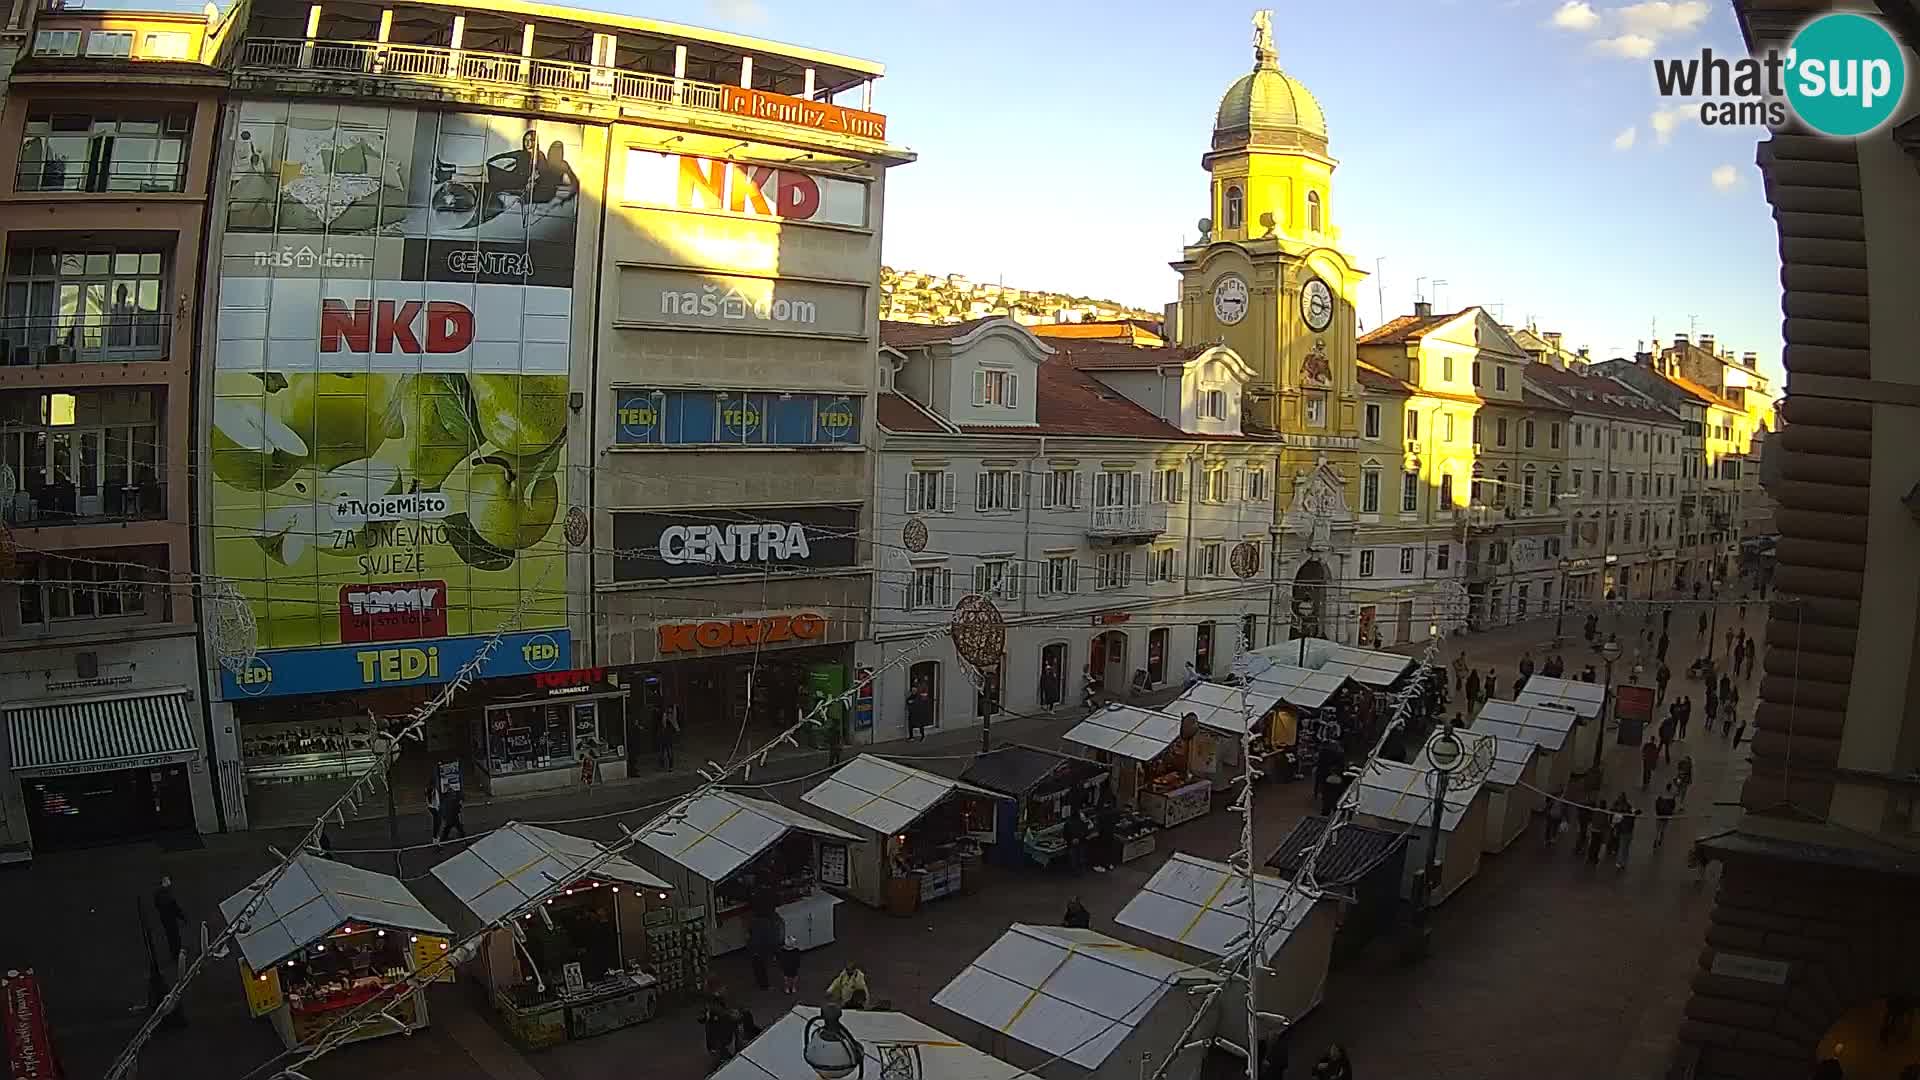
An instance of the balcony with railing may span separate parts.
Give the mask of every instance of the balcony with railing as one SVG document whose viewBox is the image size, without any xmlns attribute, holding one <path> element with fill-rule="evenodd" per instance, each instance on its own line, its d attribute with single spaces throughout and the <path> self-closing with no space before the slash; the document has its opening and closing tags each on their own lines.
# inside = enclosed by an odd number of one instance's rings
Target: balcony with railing
<svg viewBox="0 0 1920 1080">
<path fill-rule="evenodd" d="M 1109 543 L 1146 543 L 1165 533 L 1168 523 L 1168 507 L 1164 504 L 1145 504 L 1145 505 L 1097 506 L 1091 509 L 1087 527 L 1087 534 L 1091 540 Z"/>
<path fill-rule="evenodd" d="M 105 312 L 93 314 L 0 317 L 0 367 L 46 366 L 79 363 L 121 363 L 167 359 L 172 338 L 172 316 L 162 312 L 115 313 Z"/>
<path fill-rule="evenodd" d="M 450 84 L 469 89 L 601 99 L 615 105 L 633 103 L 676 107 L 811 129 L 824 134 L 881 142 L 885 137 L 885 119 L 882 115 L 807 98 L 665 75 L 496 52 L 416 44 L 253 37 L 240 44 L 239 70 L 357 77 L 417 84 L 423 88 Z"/>
<path fill-rule="evenodd" d="M 0 520 L 18 528 L 41 528 L 164 519 L 167 514 L 167 495 L 164 482 L 152 479 L 133 482 L 106 481 L 78 484 L 64 477 L 49 481 L 33 475 L 7 498 L 0 500 Z M 0 487 L 11 473 L 11 466 L 0 465 Z"/>
</svg>

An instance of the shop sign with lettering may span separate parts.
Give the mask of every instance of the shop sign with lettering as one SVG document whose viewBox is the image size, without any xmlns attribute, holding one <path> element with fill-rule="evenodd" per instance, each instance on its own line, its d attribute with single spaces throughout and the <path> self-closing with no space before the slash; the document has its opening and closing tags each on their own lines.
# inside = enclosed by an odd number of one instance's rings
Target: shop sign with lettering
<svg viewBox="0 0 1920 1080">
<path fill-rule="evenodd" d="M 537 673 L 532 676 L 536 688 L 545 691 L 550 696 L 559 696 L 590 691 L 605 681 L 605 667 L 594 667 L 553 672 Z"/>
<path fill-rule="evenodd" d="M 658 626 L 658 650 L 661 655 L 690 654 L 779 645 L 795 645 L 817 642 L 826 635 L 827 616 L 812 611 L 752 618 L 665 624 Z"/>
<path fill-rule="evenodd" d="M 61 1075 L 55 1060 L 43 1000 L 36 977 L 31 971 L 10 971 L 0 978 L 0 1009 L 4 1010 L 4 1040 L 6 1075 L 11 1080 L 54 1080 Z"/>
<path fill-rule="evenodd" d="M 220 673 L 223 697 L 228 700 L 446 683 L 479 658 L 492 638 L 486 635 L 444 638 L 394 645 L 374 643 L 260 652 L 236 672 L 222 666 Z M 505 634 L 473 671 L 474 678 L 525 676 L 570 667 L 570 631 L 555 630 Z"/>
</svg>

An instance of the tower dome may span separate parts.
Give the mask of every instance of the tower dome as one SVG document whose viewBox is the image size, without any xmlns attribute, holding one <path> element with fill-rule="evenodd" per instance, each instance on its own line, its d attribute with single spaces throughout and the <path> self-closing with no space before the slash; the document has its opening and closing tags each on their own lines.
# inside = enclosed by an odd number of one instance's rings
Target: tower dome
<svg viewBox="0 0 1920 1080">
<path fill-rule="evenodd" d="M 1266 11 L 1255 15 L 1255 69 L 1235 81 L 1223 96 L 1217 111 L 1212 142 L 1215 151 L 1255 147 L 1305 150 L 1324 155 L 1327 148 L 1327 132 L 1324 114 L 1308 88 L 1279 69 Z"/>
</svg>

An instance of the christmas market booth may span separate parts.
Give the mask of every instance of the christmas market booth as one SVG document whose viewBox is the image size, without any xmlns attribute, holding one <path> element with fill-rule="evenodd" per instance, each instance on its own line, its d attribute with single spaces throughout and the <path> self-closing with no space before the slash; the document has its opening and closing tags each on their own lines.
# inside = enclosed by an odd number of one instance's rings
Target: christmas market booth
<svg viewBox="0 0 1920 1080">
<path fill-rule="evenodd" d="M 1115 922 L 1165 943 L 1168 956 L 1197 966 L 1214 965 L 1234 952 L 1248 937 L 1247 875 L 1224 863 L 1176 851 L 1116 916 Z M 1268 928 L 1255 974 L 1259 1010 L 1296 1021 L 1321 1002 L 1339 917 L 1339 902 L 1271 875 L 1254 876 L 1254 918 Z M 1245 1055 L 1247 1038 L 1245 984 L 1235 980 L 1222 995 L 1216 1040 Z"/>
<path fill-rule="evenodd" d="M 1253 688 L 1279 697 L 1284 705 L 1273 727 L 1277 733 L 1293 729 L 1293 757 L 1297 776 L 1316 777 L 1322 758 L 1344 758 L 1351 747 L 1369 746 L 1376 736 L 1374 695 L 1344 673 L 1319 671 L 1290 663 L 1298 651 L 1283 645 L 1255 651 L 1246 679 Z"/>
<path fill-rule="evenodd" d="M 1605 686 L 1595 683 L 1536 675 L 1527 681 L 1526 688 L 1515 697 L 1514 704 L 1527 707 L 1556 707 L 1572 711 L 1579 721 L 1573 739 L 1573 757 L 1569 767 L 1574 775 L 1583 774 L 1592 766 L 1597 741 L 1602 737 L 1600 720 L 1605 700 Z"/>
<path fill-rule="evenodd" d="M 1210 777 L 1214 791 L 1227 790 L 1244 778 L 1242 743 L 1249 730 L 1253 733 L 1251 749 L 1258 769 L 1271 774 L 1270 759 L 1294 742 L 1294 715 L 1282 707 L 1282 697 L 1270 687 L 1254 685 L 1236 686 L 1204 681 L 1195 684 L 1163 710 L 1169 714 L 1194 721 L 1198 726 L 1190 750 L 1189 766 L 1196 774 Z"/>
<path fill-rule="evenodd" d="M 830 1041 L 870 1062 L 865 1069 L 880 1080 L 1034 1080 L 1027 1072 L 968 1046 L 965 1042 L 901 1012 L 846 1010 L 834 1021 L 839 1029 L 826 1035 Z M 799 1005 L 766 1027 L 759 1036 L 712 1075 L 708 1080 L 820 1080 L 823 1073 L 806 1059 L 809 1040 L 817 1040 L 828 1027 L 819 1007 Z M 850 1048 L 838 1038 L 843 1034 L 853 1040 Z M 862 1068 L 857 1065 L 851 1070 L 857 1076 Z"/>
<path fill-rule="evenodd" d="M 933 1002 L 963 1020 L 963 1039 L 1029 1070 L 1062 1063 L 1068 1070 L 1046 1069 L 1049 1076 L 1093 1077 L 1099 1080 L 1137 1080 L 1174 1047 L 1181 1047 L 1169 1067 L 1155 1074 L 1165 1080 L 1198 1080 L 1205 1057 L 1205 1044 L 1179 1045 L 1193 1015 L 1194 992 L 1221 979 L 1215 972 L 1091 930 L 1016 923 L 934 996 Z"/>
<path fill-rule="evenodd" d="M 447 952 L 450 929 L 422 905 L 397 878 L 305 853 L 298 855 L 267 891 L 238 935 L 242 975 L 251 1012 L 268 1017 L 288 1048 L 306 1043 L 370 1002 L 381 1004 L 350 1036 L 355 1041 L 425 1028 L 429 1020 L 424 986 L 400 989 L 418 970 L 439 966 L 435 981 L 451 981 Z M 221 903 L 220 912 L 231 925 L 273 875 L 267 874 Z"/>
<path fill-rule="evenodd" d="M 849 852 L 846 882 L 834 889 L 866 904 L 903 915 L 915 911 L 922 904 L 963 891 L 968 866 L 980 860 L 980 844 L 995 842 L 999 798 L 994 792 L 868 754 L 860 754 L 802 796 L 802 802 L 825 813 L 829 820 L 864 838 Z"/>
<path fill-rule="evenodd" d="M 465 850 L 433 867 L 432 876 L 459 904 L 466 917 L 463 934 L 493 924 L 558 885 L 561 893 L 488 933 L 467 972 L 485 988 L 511 1039 L 523 1049 L 537 1049 L 571 1039 L 585 1038 L 652 1019 L 664 992 L 702 989 L 705 974 L 704 921 L 683 934 L 668 883 L 621 857 L 603 858 L 607 850 L 594 841 L 514 821 L 482 837 Z"/>
<path fill-rule="evenodd" d="M 1473 721 L 1471 730 L 1493 735 L 1504 742 L 1525 741 L 1533 743 L 1537 750 L 1533 776 L 1526 781 L 1543 792 L 1556 795 L 1565 791 L 1573 774 L 1576 752 L 1570 736 L 1575 727 L 1577 717 L 1570 709 L 1554 706 L 1534 706 L 1502 701 L 1490 701 L 1483 705 Z"/>
<path fill-rule="evenodd" d="M 1338 826 L 1322 845 L 1321 841 L 1329 819 L 1315 815 L 1301 819 L 1268 857 L 1266 865 L 1287 881 L 1304 872 L 1311 858 L 1313 879 L 1324 899 L 1336 900 L 1340 909 L 1333 947 L 1336 958 L 1358 955 L 1378 933 L 1392 927 L 1398 915 L 1401 884 L 1407 859 L 1407 829 L 1375 829 L 1349 821 Z"/>
<path fill-rule="evenodd" d="M 1006 866 L 1030 860 L 1044 866 L 1065 855 L 1064 827 L 1069 812 L 1085 813 L 1110 799 L 1110 766 L 1081 758 L 1023 745 L 1009 745 L 976 756 L 960 780 L 998 794 L 1003 799 L 997 817 L 998 839 L 986 856 Z M 1157 825 L 1134 813 L 1123 813 L 1115 824 L 1121 845 L 1120 860 L 1127 861 L 1153 852 Z"/>
<path fill-rule="evenodd" d="M 1495 854 L 1505 849 L 1525 833 L 1535 812 L 1541 808 L 1544 798 L 1532 783 L 1537 767 L 1537 745 L 1528 740 L 1502 738 L 1478 729 L 1455 728 L 1454 733 L 1468 749 L 1470 760 L 1477 752 L 1488 755 L 1484 782 L 1487 802 L 1487 822 L 1483 844 L 1483 853 Z M 1488 750 L 1477 751 L 1476 740 L 1488 743 Z"/>
<path fill-rule="evenodd" d="M 1428 865 L 1434 792 L 1432 771 L 1422 757 L 1420 765 L 1408 765 L 1382 759 L 1373 760 L 1357 778 L 1358 802 L 1354 819 L 1361 824 L 1389 831 L 1403 831 L 1409 834 L 1408 859 L 1401 886 L 1401 896 L 1412 899 L 1415 875 Z M 1428 898 L 1428 906 L 1437 905 L 1478 873 L 1487 825 L 1487 794 L 1484 788 L 1484 774 L 1476 776 L 1464 767 L 1451 777 L 1444 801 L 1439 850 L 1440 879 Z M 1465 732 L 1458 732 L 1464 745 L 1469 743 Z"/>
<path fill-rule="evenodd" d="M 672 884 L 677 896 L 704 919 L 711 956 L 724 955 L 746 947 L 749 918 L 756 913 L 775 912 L 782 918 L 787 934 L 804 950 L 835 941 L 835 910 L 842 901 L 820 890 L 820 886 L 846 888 L 850 879 L 850 848 L 862 838 L 776 803 L 719 789 L 700 796 L 641 834 L 641 843 L 630 850 L 634 861 Z"/>
<path fill-rule="evenodd" d="M 1306 666 L 1325 673 L 1345 675 L 1375 693 L 1394 694 L 1404 689 L 1412 680 L 1419 666 L 1415 658 L 1395 653 L 1347 645 L 1321 638 L 1308 638 L 1306 642 Z M 1284 652 L 1286 645 L 1273 647 Z M 1296 651 L 1299 647 L 1297 641 L 1292 644 Z"/>
<path fill-rule="evenodd" d="M 1206 815 L 1212 808 L 1213 784 L 1206 776 L 1196 776 L 1189 766 L 1198 724 L 1189 724 L 1172 714 L 1115 703 L 1093 713 L 1062 736 L 1067 741 L 1090 748 L 1114 763 L 1117 800 L 1165 828 Z"/>
</svg>

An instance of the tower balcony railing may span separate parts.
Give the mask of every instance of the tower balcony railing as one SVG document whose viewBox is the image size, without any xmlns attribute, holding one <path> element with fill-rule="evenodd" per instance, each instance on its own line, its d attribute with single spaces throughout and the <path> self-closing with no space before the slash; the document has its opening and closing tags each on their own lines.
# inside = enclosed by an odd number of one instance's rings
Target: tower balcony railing
<svg viewBox="0 0 1920 1080">
<path fill-rule="evenodd" d="M 240 69 L 326 73 L 410 81 L 452 82 L 476 87 L 597 97 L 619 102 L 644 102 L 765 120 L 878 142 L 885 138 L 884 117 L 823 102 L 683 78 L 477 50 L 409 44 L 252 37 L 241 44 Z"/>
</svg>

